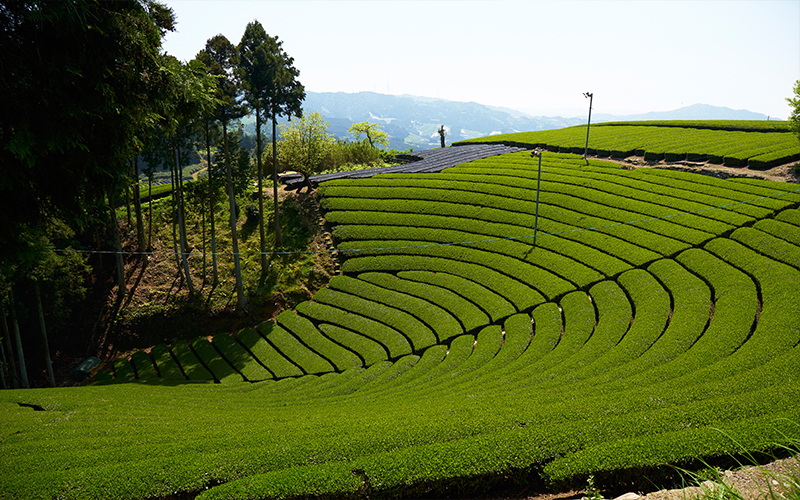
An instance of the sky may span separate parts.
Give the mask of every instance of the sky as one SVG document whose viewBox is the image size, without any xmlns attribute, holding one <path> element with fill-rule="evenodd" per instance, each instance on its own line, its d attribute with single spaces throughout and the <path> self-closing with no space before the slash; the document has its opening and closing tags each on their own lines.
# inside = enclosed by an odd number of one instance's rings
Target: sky
<svg viewBox="0 0 800 500">
<path fill-rule="evenodd" d="M 167 34 L 162 49 L 185 62 L 195 57 L 208 39 L 220 33 L 238 45 L 247 24 L 257 19 L 270 36 L 278 36 L 300 73 L 299 80 L 309 92 L 373 92 L 397 95 L 405 94 L 511 108 L 538 116 L 583 116 L 590 106 L 583 93 L 593 93 L 592 113 L 628 114 L 672 110 L 697 103 L 759 112 L 783 120 L 791 113 L 786 98 L 791 96 L 795 81 L 800 80 L 800 0 L 713 1 L 601 0 L 532 1 L 438 0 L 284 1 L 161 0 L 175 11 L 178 31 Z"/>
</svg>

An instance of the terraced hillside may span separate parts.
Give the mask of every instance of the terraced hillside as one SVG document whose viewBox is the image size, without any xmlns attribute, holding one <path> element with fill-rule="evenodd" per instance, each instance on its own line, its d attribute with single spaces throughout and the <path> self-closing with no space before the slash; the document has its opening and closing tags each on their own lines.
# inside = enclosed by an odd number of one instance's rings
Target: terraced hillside
<svg viewBox="0 0 800 500">
<path fill-rule="evenodd" d="M 733 167 L 747 166 L 753 169 L 767 169 L 800 159 L 800 144 L 786 122 L 752 121 L 670 121 L 614 122 L 591 125 L 588 149 L 588 155 L 623 158 L 634 155 L 643 157 L 647 161 L 701 161 Z M 586 151 L 587 126 L 575 126 L 562 129 L 498 135 L 464 141 L 457 144 L 505 144 L 530 148 L 541 147 L 553 151 L 582 154 Z"/>
<path fill-rule="evenodd" d="M 800 436 L 800 186 L 747 179 L 722 180 L 684 172 L 644 169 L 624 170 L 611 163 L 584 160 L 576 155 L 544 152 L 541 180 L 535 158 L 524 151 L 469 162 L 434 174 L 388 174 L 362 179 L 331 180 L 319 186 L 323 207 L 345 261 L 342 274 L 305 304 L 255 328 L 186 345 L 160 346 L 117 363 L 116 378 L 85 388 L 0 392 L 0 498 L 155 498 L 188 492 L 201 498 L 287 498 L 305 495 L 379 496 L 469 495 L 496 484 L 525 483 L 534 486 L 584 483 L 588 473 L 602 481 L 636 477 L 644 489 L 671 463 L 747 450 L 764 449 Z M 537 184 L 541 186 L 538 233 L 534 235 Z"/>
</svg>

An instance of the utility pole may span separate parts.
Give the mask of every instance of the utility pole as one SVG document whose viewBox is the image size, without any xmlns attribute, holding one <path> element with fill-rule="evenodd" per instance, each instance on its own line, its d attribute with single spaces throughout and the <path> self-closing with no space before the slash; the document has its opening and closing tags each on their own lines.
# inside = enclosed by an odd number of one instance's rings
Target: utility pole
<svg viewBox="0 0 800 500">
<path fill-rule="evenodd" d="M 588 158 L 587 157 L 588 151 L 589 131 L 591 120 L 592 103 L 593 93 L 586 92 L 583 94 L 585 98 L 589 98 L 590 100 L 589 112 L 587 126 L 587 132 L 585 150 L 584 155 L 584 159 Z"/>
<path fill-rule="evenodd" d="M 542 156 L 542 151 L 538 149 L 531 152 L 531 157 L 538 157 L 539 161 L 538 164 L 537 187 L 536 204 L 535 215 L 534 238 L 534 243 L 533 241 L 534 249 L 536 246 L 536 237 L 538 229 L 538 222 L 539 200 L 540 188 Z"/>
</svg>

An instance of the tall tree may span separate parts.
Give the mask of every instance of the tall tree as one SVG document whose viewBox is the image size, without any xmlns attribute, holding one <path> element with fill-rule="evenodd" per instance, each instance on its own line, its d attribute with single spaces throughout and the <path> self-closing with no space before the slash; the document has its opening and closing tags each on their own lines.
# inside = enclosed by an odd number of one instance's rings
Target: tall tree
<svg viewBox="0 0 800 500">
<path fill-rule="evenodd" d="M 239 47 L 241 72 L 246 76 L 242 79 L 246 82 L 248 98 L 257 102 L 265 117 L 272 119 L 272 130 L 273 168 L 272 172 L 275 233 L 275 246 L 282 247 L 282 240 L 279 217 L 277 139 L 277 116 L 301 117 L 302 113 L 301 103 L 305 98 L 304 86 L 297 80 L 299 72 L 293 65 L 294 61 L 282 48 L 282 43 L 277 36 L 272 37 L 268 36 L 259 22 L 255 21 L 248 25 Z M 266 260 L 265 255 L 262 260 L 262 269 L 266 269 Z M 260 134 L 259 122 L 257 117 L 257 133 Z M 259 150 L 257 162 L 262 158 Z M 262 242 L 262 255 L 265 250 Z"/>
<path fill-rule="evenodd" d="M 171 56 L 165 55 L 161 69 L 163 85 L 162 90 L 165 96 L 161 112 L 162 119 L 158 122 L 167 137 L 165 148 L 169 153 L 160 155 L 172 169 L 174 221 L 180 242 L 179 249 L 180 256 L 177 260 L 183 272 L 190 294 L 195 292 L 187 257 L 188 246 L 182 169 L 186 161 L 187 153 L 193 149 L 194 140 L 205 115 L 211 112 L 217 103 L 215 95 L 217 88 L 216 79 L 207 74 L 204 66 L 198 61 L 192 61 L 186 66 Z"/>
<path fill-rule="evenodd" d="M 286 168 L 300 172 L 304 177 L 304 183 L 308 184 L 308 177 L 313 174 L 323 169 L 323 161 L 334 146 L 335 140 L 327 131 L 328 124 L 319 112 L 303 113 L 300 119 L 280 126 L 282 138 L 280 144 L 279 154 L 282 165 Z"/>
<path fill-rule="evenodd" d="M 216 96 L 218 101 L 215 111 L 215 116 L 222 126 L 223 144 L 226 178 L 226 183 L 229 199 L 232 246 L 237 297 L 237 309 L 241 311 L 246 310 L 246 299 L 244 293 L 238 244 L 236 209 L 232 170 L 228 145 L 228 136 L 227 127 L 232 120 L 240 118 L 247 113 L 247 109 L 242 102 L 241 90 L 233 71 L 236 60 L 236 49 L 227 38 L 222 35 L 217 35 L 207 41 L 205 48 L 198 54 L 196 59 L 205 64 L 211 74 L 217 77 L 218 87 Z"/>
<path fill-rule="evenodd" d="M 5 271 L 16 266 L 17 273 L 9 281 L 20 283 L 29 277 L 20 262 L 26 261 L 29 241 L 24 236 L 58 220 L 75 229 L 86 230 L 102 227 L 109 209 L 108 196 L 116 194 L 130 181 L 130 160 L 140 148 L 143 134 L 159 117 L 161 43 L 165 32 L 175 29 L 172 10 L 155 0 L 73 0 L 61 2 L 29 0 L 24 2 L 3 2 L 0 8 L 0 45 L 2 52 L 0 91 L 3 101 L 0 117 L 0 265 Z M 10 287 L 6 294 L 15 337 L 21 329 L 12 291 Z M 60 293 L 50 276 L 43 276 L 41 294 L 42 300 Z M 17 350 L 21 380 L 26 384 L 22 343 L 18 341 Z M 53 312 L 43 305 L 43 310 L 50 317 Z"/>
<path fill-rule="evenodd" d="M 211 149 L 212 141 L 212 137 L 217 135 L 214 121 L 211 113 L 207 113 L 203 120 L 203 136 L 206 153 L 206 167 L 208 175 L 208 183 L 206 192 L 208 203 L 209 220 L 210 226 L 212 273 L 212 287 L 216 287 L 219 283 L 216 244 L 215 213 L 217 205 L 217 195 L 221 186 L 221 181 L 225 176 L 218 171 L 212 157 L 212 153 Z"/>
<path fill-rule="evenodd" d="M 158 86 L 159 54 L 163 33 L 173 29 L 174 17 L 170 9 L 155 1 L 143 0 L 53 2 L 32 0 L 25 2 L 5 2 L 0 10 L 0 44 L 3 48 L 3 76 L 0 81 L 4 112 L 0 118 L 0 163 L 3 181 L 0 185 L 0 258 L 9 257 L 19 248 L 15 237 L 24 225 L 36 225 L 54 216 L 79 225 L 92 224 L 107 192 L 123 182 L 128 175 L 127 161 L 136 149 L 141 131 L 157 117 L 152 90 Z"/>
<path fill-rule="evenodd" d="M 350 133 L 356 136 L 357 139 L 360 134 L 365 135 L 370 147 L 375 147 L 375 144 L 381 145 L 388 147 L 389 145 L 387 132 L 382 130 L 380 123 L 362 122 L 352 124 L 349 130 Z"/>
<path fill-rule="evenodd" d="M 262 137 L 261 132 L 266 92 L 270 85 L 269 74 L 271 61 L 267 34 L 258 21 L 253 21 L 247 25 L 241 41 L 237 47 L 238 53 L 238 71 L 245 92 L 245 96 L 252 109 L 256 119 L 256 149 L 257 183 L 259 211 L 260 261 L 262 275 L 266 275 L 268 268 L 268 264 L 266 256 L 266 242 L 264 222 L 263 179 L 262 152 Z"/>
<path fill-rule="evenodd" d="M 132 166 L 132 180 L 134 204 L 136 221 L 137 244 L 139 252 L 145 252 L 147 247 L 144 228 L 142 210 L 139 178 L 140 174 L 139 169 L 139 154 L 135 154 L 131 162 Z"/>
</svg>

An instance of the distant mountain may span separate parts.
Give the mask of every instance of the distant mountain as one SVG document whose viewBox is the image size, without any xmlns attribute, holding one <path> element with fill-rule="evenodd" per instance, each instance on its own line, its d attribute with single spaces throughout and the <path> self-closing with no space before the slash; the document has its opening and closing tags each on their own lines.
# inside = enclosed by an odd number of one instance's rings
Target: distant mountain
<svg viewBox="0 0 800 500">
<path fill-rule="evenodd" d="M 434 148 L 440 145 L 437 129 L 443 124 L 448 131 L 446 144 L 465 139 L 503 133 L 561 128 L 582 123 L 580 118 L 565 119 L 560 117 L 532 117 L 520 112 L 495 108 L 472 102 L 460 102 L 404 95 L 388 95 L 371 92 L 347 93 L 323 93 L 307 92 L 303 110 L 320 112 L 330 124 L 329 132 L 340 138 L 348 138 L 348 131 L 352 123 L 367 121 L 382 123 L 382 128 L 390 134 L 390 147 L 400 150 L 412 148 L 418 150 Z"/>
<path fill-rule="evenodd" d="M 671 111 L 655 112 L 651 112 L 642 114 L 624 115 L 597 115 L 597 121 L 632 121 L 655 120 L 767 120 L 769 116 L 759 113 L 757 113 L 746 110 L 734 110 L 730 108 L 701 104 L 695 104 Z M 595 121 L 595 115 L 592 120 Z"/>
<path fill-rule="evenodd" d="M 446 144 L 461 140 L 504 133 L 556 129 L 586 123 L 586 117 L 574 117 L 570 118 L 535 116 L 511 109 L 484 105 L 473 102 L 461 102 L 407 95 L 389 95 L 370 92 L 348 93 L 327 93 L 307 92 L 303 107 L 306 112 L 320 112 L 329 124 L 328 132 L 340 139 L 350 139 L 349 128 L 354 123 L 368 121 L 381 123 L 383 130 L 389 133 L 390 147 L 399 150 L 413 149 L 417 151 L 439 147 L 440 143 L 437 131 L 440 125 L 444 125 L 448 131 Z M 766 120 L 768 116 L 758 113 L 702 104 L 695 104 L 672 111 L 627 115 L 592 114 L 592 122 L 658 120 Z M 254 133 L 252 120 L 245 120 L 245 129 L 250 133 Z"/>
</svg>

